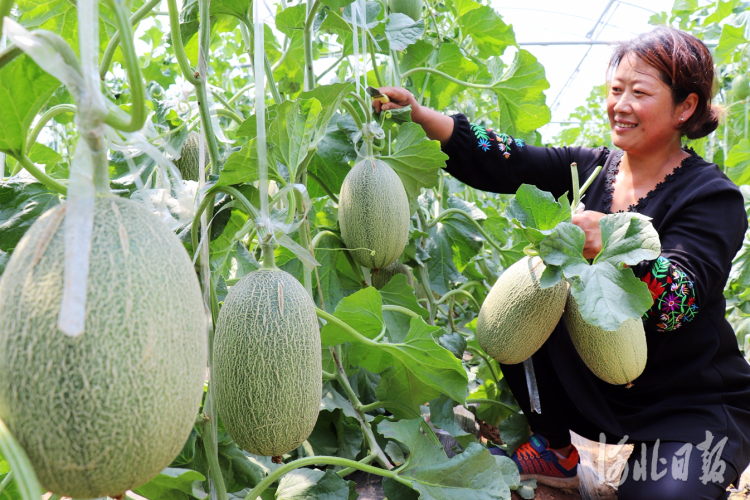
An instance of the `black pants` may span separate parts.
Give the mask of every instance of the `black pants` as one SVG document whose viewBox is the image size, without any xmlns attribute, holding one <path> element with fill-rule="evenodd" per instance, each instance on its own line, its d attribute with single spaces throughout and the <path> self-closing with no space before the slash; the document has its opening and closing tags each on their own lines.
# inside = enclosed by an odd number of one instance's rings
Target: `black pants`
<svg viewBox="0 0 750 500">
<path fill-rule="evenodd" d="M 704 473 L 702 451 L 693 446 L 688 456 L 683 448 L 687 443 L 671 441 L 659 441 L 656 460 L 653 455 L 656 442 L 627 441 L 636 447 L 627 462 L 618 491 L 620 500 L 665 500 L 676 499 L 714 500 L 727 498 L 726 488 L 731 484 L 737 485 L 739 474 L 728 462 L 724 461 L 725 467 L 721 478 L 714 476 L 716 480 Z M 591 440 L 599 441 L 601 432 L 605 434 L 607 443 L 617 443 L 622 438 L 603 431 L 580 412 L 568 395 L 556 374 L 546 344 L 532 357 L 542 413 L 531 412 L 526 378 L 523 364 L 509 365 L 501 364 L 503 375 L 527 418 L 532 432 L 537 433 L 548 439 L 551 448 L 563 448 L 571 443 L 570 430 Z M 682 466 L 687 456 L 687 467 Z M 707 468 L 710 473 L 712 461 Z"/>
</svg>

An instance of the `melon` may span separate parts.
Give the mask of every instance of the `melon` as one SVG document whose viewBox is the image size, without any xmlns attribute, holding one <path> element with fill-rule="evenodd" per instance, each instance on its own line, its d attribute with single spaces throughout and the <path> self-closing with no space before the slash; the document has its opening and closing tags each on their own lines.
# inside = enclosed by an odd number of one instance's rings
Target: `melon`
<svg viewBox="0 0 750 500">
<path fill-rule="evenodd" d="M 750 81 L 746 75 L 739 75 L 733 79 L 732 84 L 732 89 L 735 99 L 739 100 L 743 100 L 750 96 Z"/>
<path fill-rule="evenodd" d="M 350 171 L 345 178 L 340 192 L 338 216 L 342 239 L 356 262 L 367 268 L 381 269 L 395 262 L 403 251 L 408 241 L 410 210 L 407 194 L 399 177 L 393 169 L 383 161 L 371 158 L 358 162 Z"/>
<path fill-rule="evenodd" d="M 247 274 L 231 288 L 220 311 L 216 327 L 213 348 L 213 378 L 219 414 L 229 434 L 241 448 L 256 455 L 280 456 L 296 448 L 307 439 L 316 424 L 322 395 L 322 366 L 320 333 L 314 304 L 304 288 L 291 274 L 278 269 L 262 269 Z"/>
<path fill-rule="evenodd" d="M 414 289 L 414 279 L 411 268 L 405 265 L 394 262 L 394 263 L 381 269 L 375 269 L 371 270 L 371 282 L 374 287 L 379 290 L 386 286 L 395 275 L 402 274 L 407 277 L 407 284 Z"/>
<path fill-rule="evenodd" d="M 174 161 L 175 165 L 179 170 L 183 180 L 199 181 L 200 155 L 200 141 L 201 137 L 199 133 L 193 131 L 189 133 L 188 137 L 182 145 L 180 158 Z M 210 161 L 207 145 L 204 145 L 204 167 L 208 165 Z"/>
<path fill-rule="evenodd" d="M 647 345 L 644 327 L 641 319 L 628 319 L 615 331 L 608 331 L 588 323 L 581 316 L 575 298 L 570 293 L 565 309 L 565 320 L 572 340 L 579 354 L 584 362 L 595 375 L 608 383 L 617 385 L 630 384 L 642 373 L 645 368 L 647 359 Z"/>
<path fill-rule="evenodd" d="M 74 339 L 58 330 L 57 323 L 63 291 L 65 204 L 47 211 L 31 227 L 13 252 L 0 284 L 0 417 L 24 448 L 42 485 L 55 494 L 82 499 L 120 495 L 153 479 L 176 458 L 192 430 L 203 394 L 208 344 L 204 306 L 194 267 L 181 242 L 167 226 L 140 204 L 127 199 L 106 196 L 96 199 L 87 293 L 85 331 Z"/>
<path fill-rule="evenodd" d="M 405 14 L 415 21 L 419 21 L 422 18 L 423 0 L 389 0 L 388 4 L 391 12 Z"/>
<path fill-rule="evenodd" d="M 540 258 L 526 256 L 504 271 L 495 283 L 481 307 L 477 320 L 476 331 L 477 340 L 486 353 L 499 362 L 506 364 L 515 364 L 525 361 L 542 346 L 558 323 L 563 313 L 567 294 L 567 284 L 564 280 L 552 287 L 541 289 L 540 280 L 545 267 Z"/>
</svg>

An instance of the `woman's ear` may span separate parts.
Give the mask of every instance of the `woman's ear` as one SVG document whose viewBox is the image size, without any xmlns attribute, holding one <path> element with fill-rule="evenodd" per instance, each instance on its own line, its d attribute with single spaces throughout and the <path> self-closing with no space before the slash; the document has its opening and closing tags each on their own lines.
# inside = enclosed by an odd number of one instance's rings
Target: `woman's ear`
<svg viewBox="0 0 750 500">
<path fill-rule="evenodd" d="M 699 100 L 697 93 L 690 93 L 685 100 L 676 107 L 676 120 L 680 123 L 684 123 L 688 121 L 695 111 Z"/>
</svg>

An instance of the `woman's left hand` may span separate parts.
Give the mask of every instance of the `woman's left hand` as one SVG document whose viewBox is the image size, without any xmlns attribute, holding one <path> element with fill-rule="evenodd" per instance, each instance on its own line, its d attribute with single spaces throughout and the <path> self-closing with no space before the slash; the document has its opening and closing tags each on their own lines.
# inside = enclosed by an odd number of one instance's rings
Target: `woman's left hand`
<svg viewBox="0 0 750 500">
<path fill-rule="evenodd" d="M 602 244 L 601 230 L 599 225 L 599 221 L 605 214 L 599 212 L 587 210 L 572 216 L 572 223 L 580 227 L 585 232 L 586 238 L 583 252 L 583 256 L 587 259 L 595 258 L 601 250 Z"/>
</svg>

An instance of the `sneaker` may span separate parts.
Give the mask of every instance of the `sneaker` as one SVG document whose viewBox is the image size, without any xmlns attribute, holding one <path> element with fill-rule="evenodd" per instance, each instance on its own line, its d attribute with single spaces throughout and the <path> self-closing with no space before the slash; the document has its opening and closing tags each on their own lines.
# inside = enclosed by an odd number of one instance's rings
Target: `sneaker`
<svg viewBox="0 0 750 500">
<path fill-rule="evenodd" d="M 548 440 L 542 436 L 537 434 L 532 434 L 529 441 L 520 446 L 510 457 L 517 465 L 521 476 L 521 480 L 536 479 L 538 483 L 557 488 L 577 488 L 579 483 L 577 472 L 577 465 L 579 461 L 579 455 L 576 447 L 572 446 L 571 453 L 567 458 L 563 458 L 548 448 Z M 508 456 L 506 452 L 499 448 L 491 448 L 491 453 L 495 455 Z"/>
</svg>

